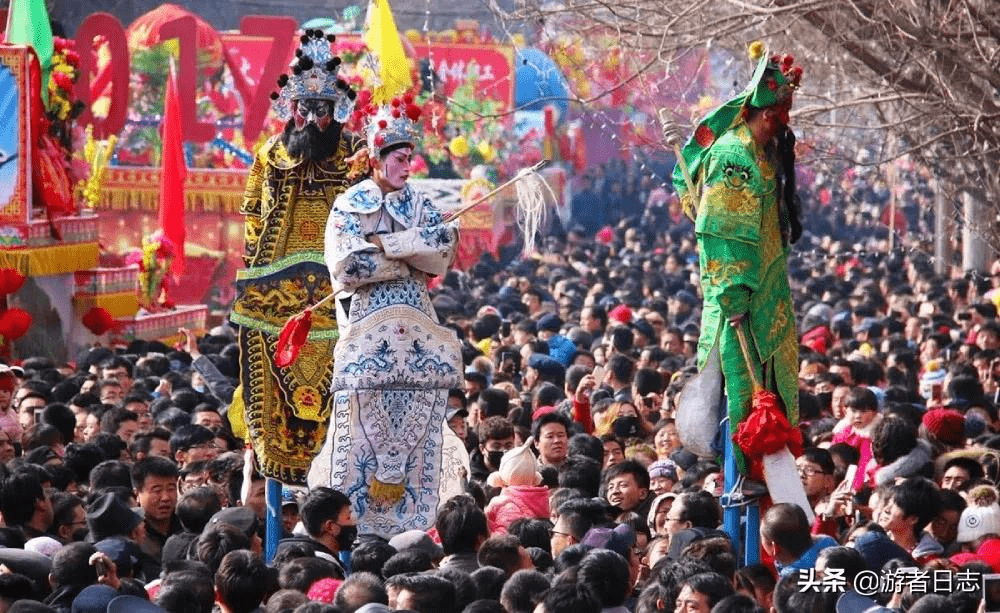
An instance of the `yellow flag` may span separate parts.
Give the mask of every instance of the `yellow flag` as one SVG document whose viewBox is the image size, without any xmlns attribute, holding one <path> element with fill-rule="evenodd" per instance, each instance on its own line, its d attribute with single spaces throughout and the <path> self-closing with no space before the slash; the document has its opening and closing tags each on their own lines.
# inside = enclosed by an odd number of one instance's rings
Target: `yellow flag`
<svg viewBox="0 0 1000 613">
<path fill-rule="evenodd" d="M 412 86 L 411 74 L 409 61 L 405 54 L 394 20 L 388 0 L 370 0 L 367 14 L 364 40 L 374 60 L 375 76 L 377 84 L 373 91 L 373 101 L 377 104 L 384 104 L 394 96 L 403 93 Z"/>
</svg>

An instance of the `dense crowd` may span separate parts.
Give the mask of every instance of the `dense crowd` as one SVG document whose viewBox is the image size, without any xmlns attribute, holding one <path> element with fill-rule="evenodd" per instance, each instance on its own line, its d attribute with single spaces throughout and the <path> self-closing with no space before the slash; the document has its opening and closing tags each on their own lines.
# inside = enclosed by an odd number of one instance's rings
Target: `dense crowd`
<svg viewBox="0 0 1000 613">
<path fill-rule="evenodd" d="M 674 416 L 679 390 L 694 373 L 701 304 L 693 228 L 670 193 L 630 166 L 615 163 L 583 177 L 568 222 L 545 237 L 531 258 L 484 258 L 468 272 L 452 271 L 439 281 L 433 295 L 438 315 L 464 340 L 465 388 L 450 391 L 448 424 L 465 442 L 471 458 L 467 494 L 443 502 L 432 531 L 403 533 L 388 541 L 357 536 L 348 497 L 330 488 L 285 487 L 282 498 L 283 537 L 271 562 L 261 560 L 265 480 L 246 462 L 243 442 L 234 437 L 227 412 L 237 378 L 238 351 L 228 325 L 176 347 L 141 340 L 121 349 L 90 348 L 69 365 L 35 357 L 0 369 L 0 611 L 333 612 L 499 613 L 818 612 L 893 611 L 975 613 L 983 593 L 979 575 L 1000 572 L 1000 423 L 996 407 L 1000 369 L 997 276 L 939 277 L 919 241 L 930 196 L 919 172 L 909 172 L 897 190 L 900 240 L 891 252 L 881 220 L 891 190 L 862 166 L 803 176 L 806 233 L 791 254 L 789 270 L 800 335 L 800 426 L 806 445 L 796 464 L 816 520 L 794 505 L 760 502 L 762 563 L 744 566 L 730 537 L 720 528 L 724 495 L 719 459 L 686 450 Z"/>
</svg>

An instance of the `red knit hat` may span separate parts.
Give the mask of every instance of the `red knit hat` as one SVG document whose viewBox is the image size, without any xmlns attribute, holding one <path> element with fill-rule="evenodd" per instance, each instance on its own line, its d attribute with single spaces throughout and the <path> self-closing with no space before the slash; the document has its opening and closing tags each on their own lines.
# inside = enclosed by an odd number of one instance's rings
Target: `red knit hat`
<svg viewBox="0 0 1000 613">
<path fill-rule="evenodd" d="M 307 594 L 308 600 L 332 604 L 334 600 L 337 591 L 344 581 L 332 578 L 323 578 L 314 582 L 310 587 Z"/>
<path fill-rule="evenodd" d="M 957 446 L 962 444 L 965 439 L 965 420 L 962 414 L 952 409 L 936 408 L 926 412 L 922 419 L 922 423 L 929 433 L 933 434 L 940 441 L 948 445 Z"/>
<path fill-rule="evenodd" d="M 971 562 L 980 560 L 981 558 L 978 554 L 969 552 L 962 552 L 952 555 L 949 559 L 954 565 L 960 566 Z"/>
<path fill-rule="evenodd" d="M 617 321 L 622 324 L 628 324 L 632 321 L 633 315 L 632 310 L 627 306 L 622 304 L 615 307 L 608 313 L 609 318 Z"/>
</svg>

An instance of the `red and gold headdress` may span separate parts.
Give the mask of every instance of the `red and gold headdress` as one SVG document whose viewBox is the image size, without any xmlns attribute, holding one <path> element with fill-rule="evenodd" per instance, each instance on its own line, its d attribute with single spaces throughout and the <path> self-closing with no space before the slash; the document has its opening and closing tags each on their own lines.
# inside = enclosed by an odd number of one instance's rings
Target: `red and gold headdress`
<svg viewBox="0 0 1000 613">
<path fill-rule="evenodd" d="M 748 51 L 751 59 L 758 62 L 753 77 L 743 94 L 748 94 L 747 105 L 762 108 L 785 102 L 790 99 L 794 92 L 799 86 L 803 72 L 801 66 L 795 65 L 793 56 L 775 54 L 765 60 L 766 51 L 764 44 L 760 41 L 756 41 L 749 46 Z"/>
<path fill-rule="evenodd" d="M 422 130 L 419 120 L 421 113 L 420 107 L 415 104 L 410 93 L 400 97 L 394 97 L 389 104 L 378 106 L 370 103 L 370 92 L 362 92 L 359 98 L 358 110 L 355 111 L 355 119 L 365 124 L 368 149 L 371 156 L 377 156 L 385 149 L 394 145 L 405 144 L 415 147 L 421 140 Z"/>
</svg>

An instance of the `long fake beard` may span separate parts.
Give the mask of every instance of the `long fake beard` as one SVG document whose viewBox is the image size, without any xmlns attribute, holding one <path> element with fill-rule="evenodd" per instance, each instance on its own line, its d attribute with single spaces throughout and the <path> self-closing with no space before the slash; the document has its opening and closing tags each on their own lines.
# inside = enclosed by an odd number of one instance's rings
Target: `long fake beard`
<svg viewBox="0 0 1000 613">
<path fill-rule="evenodd" d="M 795 145 L 796 139 L 793 131 L 786 126 L 777 136 L 777 153 L 781 167 L 778 176 L 778 187 L 788 221 L 787 235 L 783 229 L 783 243 L 796 243 L 801 236 L 803 230 L 801 218 L 801 202 L 797 192 L 795 169 Z"/>
<path fill-rule="evenodd" d="M 343 125 L 332 121 L 325 130 L 321 130 L 314 124 L 308 124 L 301 130 L 295 130 L 294 121 L 289 121 L 286 125 L 281 139 L 290 156 L 306 161 L 321 161 L 329 158 L 338 150 Z"/>
</svg>

